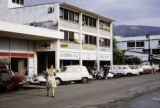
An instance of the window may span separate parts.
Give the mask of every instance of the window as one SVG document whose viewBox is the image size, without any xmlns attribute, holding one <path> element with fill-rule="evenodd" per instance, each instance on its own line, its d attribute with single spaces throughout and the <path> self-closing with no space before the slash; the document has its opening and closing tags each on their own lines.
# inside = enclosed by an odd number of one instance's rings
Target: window
<svg viewBox="0 0 160 108">
<path fill-rule="evenodd" d="M 160 49 L 152 49 L 152 53 L 155 54 L 160 54 Z"/>
<path fill-rule="evenodd" d="M 158 45 L 160 46 L 160 41 L 159 39 Z"/>
<path fill-rule="evenodd" d="M 75 12 L 62 8 L 60 8 L 60 18 L 65 20 L 74 22 L 79 23 L 79 13 Z"/>
<path fill-rule="evenodd" d="M 101 47 L 110 47 L 110 39 L 100 38 L 99 43 Z"/>
<path fill-rule="evenodd" d="M 147 49 L 143 49 L 143 53 L 148 54 L 149 52 L 149 50 Z"/>
<path fill-rule="evenodd" d="M 23 5 L 24 4 L 24 0 L 12 0 L 12 3 L 14 3 Z"/>
<path fill-rule="evenodd" d="M 64 19 L 67 20 L 68 20 L 68 10 L 65 9 L 64 12 Z"/>
<path fill-rule="evenodd" d="M 84 15 L 83 16 L 82 21 L 83 19 L 83 25 L 92 26 L 92 27 L 96 27 L 96 21 L 98 21 L 94 18 Z"/>
<path fill-rule="evenodd" d="M 96 37 L 88 35 L 85 35 L 85 44 L 91 44 L 96 45 Z"/>
<path fill-rule="evenodd" d="M 136 42 L 136 47 L 144 47 L 144 42 Z"/>
<path fill-rule="evenodd" d="M 16 0 L 12 0 L 12 3 L 16 3 Z"/>
<path fill-rule="evenodd" d="M 54 12 L 54 8 L 50 7 L 48 9 L 48 13 L 53 13 Z"/>
<path fill-rule="evenodd" d="M 64 31 L 64 41 L 73 42 L 74 42 L 75 38 L 74 40 L 74 32 Z"/>
<path fill-rule="evenodd" d="M 99 28 L 105 30 L 110 31 L 110 23 L 100 20 L 99 24 Z"/>
<path fill-rule="evenodd" d="M 127 47 L 135 47 L 135 42 L 127 42 Z"/>
</svg>

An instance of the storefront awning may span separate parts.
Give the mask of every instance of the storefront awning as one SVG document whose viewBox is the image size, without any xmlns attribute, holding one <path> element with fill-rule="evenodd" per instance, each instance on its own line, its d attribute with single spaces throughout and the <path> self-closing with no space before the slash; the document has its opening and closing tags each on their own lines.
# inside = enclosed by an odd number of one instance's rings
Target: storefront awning
<svg viewBox="0 0 160 108">
<path fill-rule="evenodd" d="M 63 34 L 59 31 L 54 30 L 50 30 L 45 28 L 36 27 L 25 25 L 14 23 L 3 21 L 0 20 L 0 37 L 5 37 L 12 38 L 21 39 L 36 40 L 43 40 L 58 39 L 63 39 Z"/>
</svg>

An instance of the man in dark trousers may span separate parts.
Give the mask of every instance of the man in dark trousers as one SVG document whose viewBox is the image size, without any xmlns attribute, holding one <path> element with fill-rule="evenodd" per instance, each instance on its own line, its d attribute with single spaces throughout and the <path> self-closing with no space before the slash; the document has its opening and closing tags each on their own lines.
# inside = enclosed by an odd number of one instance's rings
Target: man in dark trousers
<svg viewBox="0 0 160 108">
<path fill-rule="evenodd" d="M 109 67 L 106 65 L 104 65 L 104 79 L 105 79 L 109 72 Z"/>
<path fill-rule="evenodd" d="M 159 64 L 159 68 L 158 72 L 160 72 L 160 61 Z"/>
</svg>

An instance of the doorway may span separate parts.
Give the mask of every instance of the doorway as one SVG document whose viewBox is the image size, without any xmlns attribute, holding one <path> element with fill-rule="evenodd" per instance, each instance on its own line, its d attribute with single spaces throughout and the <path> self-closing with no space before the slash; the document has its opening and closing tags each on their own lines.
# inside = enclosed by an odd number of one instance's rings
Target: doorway
<svg viewBox="0 0 160 108">
<path fill-rule="evenodd" d="M 37 65 L 38 70 L 38 74 L 43 74 L 44 72 L 44 70 L 45 72 L 47 68 L 48 69 L 52 64 L 55 68 L 55 52 L 38 52 L 37 55 L 38 67 Z"/>
</svg>

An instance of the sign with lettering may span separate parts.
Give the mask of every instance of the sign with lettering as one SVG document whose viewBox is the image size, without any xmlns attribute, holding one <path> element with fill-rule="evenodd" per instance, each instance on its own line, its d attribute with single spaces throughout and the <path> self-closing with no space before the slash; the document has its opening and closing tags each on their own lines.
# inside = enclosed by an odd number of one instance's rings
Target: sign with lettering
<svg viewBox="0 0 160 108">
<path fill-rule="evenodd" d="M 79 53 L 71 52 L 60 52 L 60 59 L 69 60 L 79 60 L 80 58 L 80 54 Z"/>
<path fill-rule="evenodd" d="M 99 57 L 100 60 L 110 60 L 111 59 L 109 54 L 100 54 Z"/>
</svg>

